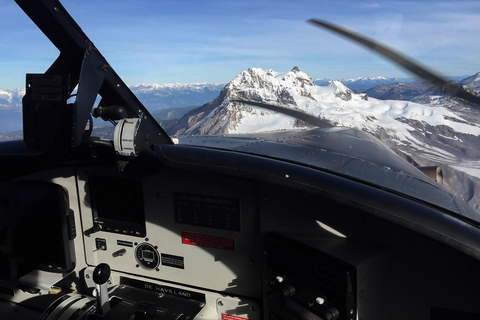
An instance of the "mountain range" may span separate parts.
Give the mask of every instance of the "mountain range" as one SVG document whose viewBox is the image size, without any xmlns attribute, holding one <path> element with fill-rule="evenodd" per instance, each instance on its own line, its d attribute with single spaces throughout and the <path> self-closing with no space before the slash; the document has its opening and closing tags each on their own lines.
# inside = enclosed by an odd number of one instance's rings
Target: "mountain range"
<svg viewBox="0 0 480 320">
<path fill-rule="evenodd" d="M 167 121 L 171 122 L 175 119 L 179 118 L 189 111 L 196 107 L 200 106 L 216 98 L 227 83 L 202 83 L 180 84 L 140 84 L 131 86 L 130 88 L 153 115 L 156 119 L 163 122 Z M 401 94 L 392 94 L 394 90 L 386 89 L 390 87 L 376 88 L 374 91 L 372 88 L 379 85 L 391 85 L 397 83 L 402 83 L 398 86 L 404 86 L 408 84 L 415 86 L 416 78 L 363 77 L 365 78 L 346 79 L 338 80 L 342 83 L 355 92 L 365 92 L 370 96 L 382 99 L 403 99 L 410 100 L 413 96 L 406 94 L 406 90 L 401 90 Z M 5 134 L 3 133 L 14 131 L 20 131 L 22 128 L 21 99 L 25 93 L 25 89 L 5 90 L 0 90 L 0 140 L 11 139 L 13 133 Z M 332 79 L 318 79 L 313 82 L 318 85 L 327 85 Z M 469 78 L 463 77 L 451 77 L 457 80 L 467 80 Z M 100 126 L 105 125 L 100 121 L 94 121 L 95 125 Z M 13 135 L 21 137 L 21 132 Z M 389 92 L 386 94 L 382 95 L 383 92 Z M 372 90 L 367 92 L 368 89 Z"/>
<path fill-rule="evenodd" d="M 381 84 L 369 90 L 354 91 L 339 81 L 332 80 L 323 86 L 317 86 L 310 76 L 295 67 L 291 71 L 282 73 L 258 68 L 251 68 L 242 72 L 224 88 L 216 98 L 199 108 L 188 112 L 170 132 L 175 135 L 194 134 L 224 134 L 254 132 L 282 129 L 293 129 L 301 126 L 298 121 L 286 120 L 284 115 L 269 111 L 258 111 L 256 107 L 230 101 L 237 100 L 259 102 L 303 110 L 308 113 L 330 121 L 333 126 L 357 127 L 369 131 L 379 126 L 385 129 L 390 128 L 398 132 L 401 121 L 414 120 L 451 126 L 461 131 L 459 123 L 463 121 L 454 113 L 443 107 L 454 100 L 441 96 L 441 92 L 431 85 L 423 82 L 409 83 Z M 410 100 L 421 100 L 427 96 L 429 101 L 421 105 Z M 472 130 L 476 131 L 476 125 L 472 125 Z M 272 118 L 270 123 L 266 118 Z"/>
<path fill-rule="evenodd" d="M 349 88 L 355 91 L 362 91 L 367 90 L 379 85 L 385 85 L 399 83 L 413 83 L 418 82 L 418 78 L 414 77 L 405 78 L 391 77 L 375 76 L 377 77 L 362 77 L 343 79 L 335 79 L 329 78 L 321 79 L 317 79 L 313 82 L 318 85 L 323 86 L 327 85 L 330 81 L 335 80 L 339 81 L 345 85 Z M 467 75 L 463 76 L 451 76 L 445 79 L 455 81 L 460 81 L 468 77 Z"/>
<path fill-rule="evenodd" d="M 353 90 L 362 90 L 369 89 L 381 84 L 389 84 L 402 82 L 403 83 L 408 83 L 415 82 L 417 78 L 403 78 L 389 77 L 378 76 L 374 77 L 361 77 L 345 79 L 330 79 L 332 78 L 318 79 L 314 80 L 315 85 L 323 86 L 328 85 L 329 82 L 333 80 L 339 81 L 348 87 Z"/>
<path fill-rule="evenodd" d="M 415 165 L 423 166 L 438 165 L 444 170 L 446 186 L 450 186 L 452 192 L 463 198 L 475 208 L 480 208 L 480 160 L 480 112 L 477 107 L 459 99 L 441 95 L 440 91 L 425 83 L 382 84 L 373 89 L 357 93 L 339 81 L 330 81 L 324 86 L 317 86 L 310 76 L 295 67 L 291 71 L 283 72 L 253 68 L 244 71 L 228 84 L 224 88 L 216 98 L 200 107 L 189 112 L 179 120 L 177 124 L 167 131 L 172 135 L 213 135 L 246 133 L 285 130 L 304 130 L 311 125 L 279 113 L 237 101 L 251 101 L 300 110 L 327 121 L 333 126 L 340 126 L 354 128 L 368 132 L 375 136 L 406 160 Z M 464 80 L 462 84 L 474 90 L 478 88 L 478 74 Z M 369 95 L 375 93 L 381 96 L 397 97 L 402 96 L 403 100 L 382 100 Z"/>
<path fill-rule="evenodd" d="M 145 106 L 150 112 L 160 110 L 199 106 L 215 98 L 226 83 L 202 83 L 178 84 L 143 84 L 131 86 L 130 89 Z"/>
<path fill-rule="evenodd" d="M 201 105 L 215 98 L 226 84 L 224 83 L 194 83 L 190 84 L 143 84 L 135 85 L 130 87 L 132 91 L 154 116 L 159 120 L 168 120 L 178 118 L 193 108 Z M 22 129 L 22 125 L 21 100 L 25 93 L 25 89 L 16 89 L 14 90 L 0 90 L 0 140 L 11 139 L 12 134 L 3 134 L 12 131 L 18 131 Z M 95 125 L 105 125 L 102 121 L 95 121 Z"/>
</svg>

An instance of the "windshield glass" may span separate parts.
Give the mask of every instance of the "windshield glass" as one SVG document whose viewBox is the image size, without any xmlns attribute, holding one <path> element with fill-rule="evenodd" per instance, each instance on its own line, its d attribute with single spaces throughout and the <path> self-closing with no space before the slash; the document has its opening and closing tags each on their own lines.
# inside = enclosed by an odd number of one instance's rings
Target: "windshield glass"
<svg viewBox="0 0 480 320">
<path fill-rule="evenodd" d="M 400 182 L 416 175 L 404 166 L 364 152 L 358 141 L 370 141 L 371 134 L 404 160 L 416 166 L 439 166 L 443 171 L 443 186 L 475 208 L 480 208 L 480 195 L 476 188 L 480 182 L 479 144 L 479 106 L 447 95 L 441 90 L 407 72 L 376 54 L 346 39 L 306 22 L 309 18 L 319 18 L 356 31 L 398 50 L 436 71 L 449 80 L 474 92 L 480 87 L 480 69 L 478 32 L 480 28 L 480 3 L 473 1 L 452 2 L 448 1 L 385 2 L 369 1 L 206 1 L 82 1 L 63 3 L 68 11 L 152 115 L 170 135 L 178 138 L 179 143 L 215 145 L 204 139 L 198 140 L 191 136 L 209 136 L 244 139 L 244 144 L 221 144 L 228 139 L 216 139 L 215 146 L 268 155 L 319 166 L 338 172 L 346 167 L 332 167 L 324 160 L 325 154 L 345 155 L 350 149 L 350 157 L 391 170 L 393 180 L 388 186 L 398 190 L 397 185 L 410 187 Z M 7 31 L 1 45 L 3 71 L 0 80 L 0 136 L 3 140 L 21 138 L 21 98 L 24 93 L 25 73 L 43 73 L 59 53 L 13 2 L 1 2 L 1 28 Z M 307 113 L 323 121 L 322 133 L 309 131 L 316 127 L 303 120 L 247 103 L 248 101 L 283 107 Z M 370 169 L 357 166 L 341 173 L 381 185 L 389 182 L 372 175 Z M 341 131 L 336 127 L 345 127 L 369 133 L 368 137 L 348 131 L 351 141 L 340 149 L 332 139 Z M 112 138 L 113 125 L 95 118 L 94 135 Z M 292 140 L 286 130 L 307 134 L 309 138 Z M 244 148 L 250 140 L 265 141 L 261 148 Z M 267 132 L 269 137 L 258 135 Z"/>
</svg>

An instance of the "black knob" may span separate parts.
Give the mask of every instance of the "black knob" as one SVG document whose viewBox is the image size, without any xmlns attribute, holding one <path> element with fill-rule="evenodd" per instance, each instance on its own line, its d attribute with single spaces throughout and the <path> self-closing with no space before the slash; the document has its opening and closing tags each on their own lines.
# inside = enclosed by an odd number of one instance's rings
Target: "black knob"
<svg viewBox="0 0 480 320">
<path fill-rule="evenodd" d="M 339 319 L 340 315 L 339 310 L 333 307 L 332 307 L 323 315 L 323 319 L 330 320 L 334 320 Z"/>
<path fill-rule="evenodd" d="M 93 274 L 93 280 L 96 284 L 101 285 L 106 283 L 110 277 L 111 271 L 109 265 L 105 263 L 101 263 L 95 267 Z"/>
<path fill-rule="evenodd" d="M 293 285 L 289 285 L 285 287 L 284 287 L 281 292 L 284 297 L 290 297 L 294 295 L 295 295 L 296 291 L 295 287 Z"/>
</svg>

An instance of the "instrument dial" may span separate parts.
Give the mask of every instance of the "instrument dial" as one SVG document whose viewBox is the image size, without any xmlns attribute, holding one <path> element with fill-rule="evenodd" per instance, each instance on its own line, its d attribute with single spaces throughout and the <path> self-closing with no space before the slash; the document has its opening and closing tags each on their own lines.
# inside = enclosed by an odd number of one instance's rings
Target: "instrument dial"
<svg viewBox="0 0 480 320">
<path fill-rule="evenodd" d="M 156 248 L 152 245 L 148 243 L 141 243 L 136 247 L 135 252 L 135 258 L 139 265 L 146 269 L 155 269 L 158 267 L 160 260 L 159 254 Z"/>
</svg>

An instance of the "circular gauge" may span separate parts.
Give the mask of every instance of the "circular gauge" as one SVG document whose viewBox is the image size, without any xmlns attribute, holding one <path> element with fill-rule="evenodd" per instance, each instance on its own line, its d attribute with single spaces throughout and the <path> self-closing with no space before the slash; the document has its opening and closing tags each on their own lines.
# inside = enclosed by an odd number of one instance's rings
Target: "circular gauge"
<svg viewBox="0 0 480 320">
<path fill-rule="evenodd" d="M 135 252 L 135 256 L 136 260 L 139 264 L 140 265 L 146 269 L 154 269 L 158 267 L 160 260 L 159 254 L 155 247 L 150 244 L 146 243 L 141 243 L 136 247 Z"/>
</svg>

